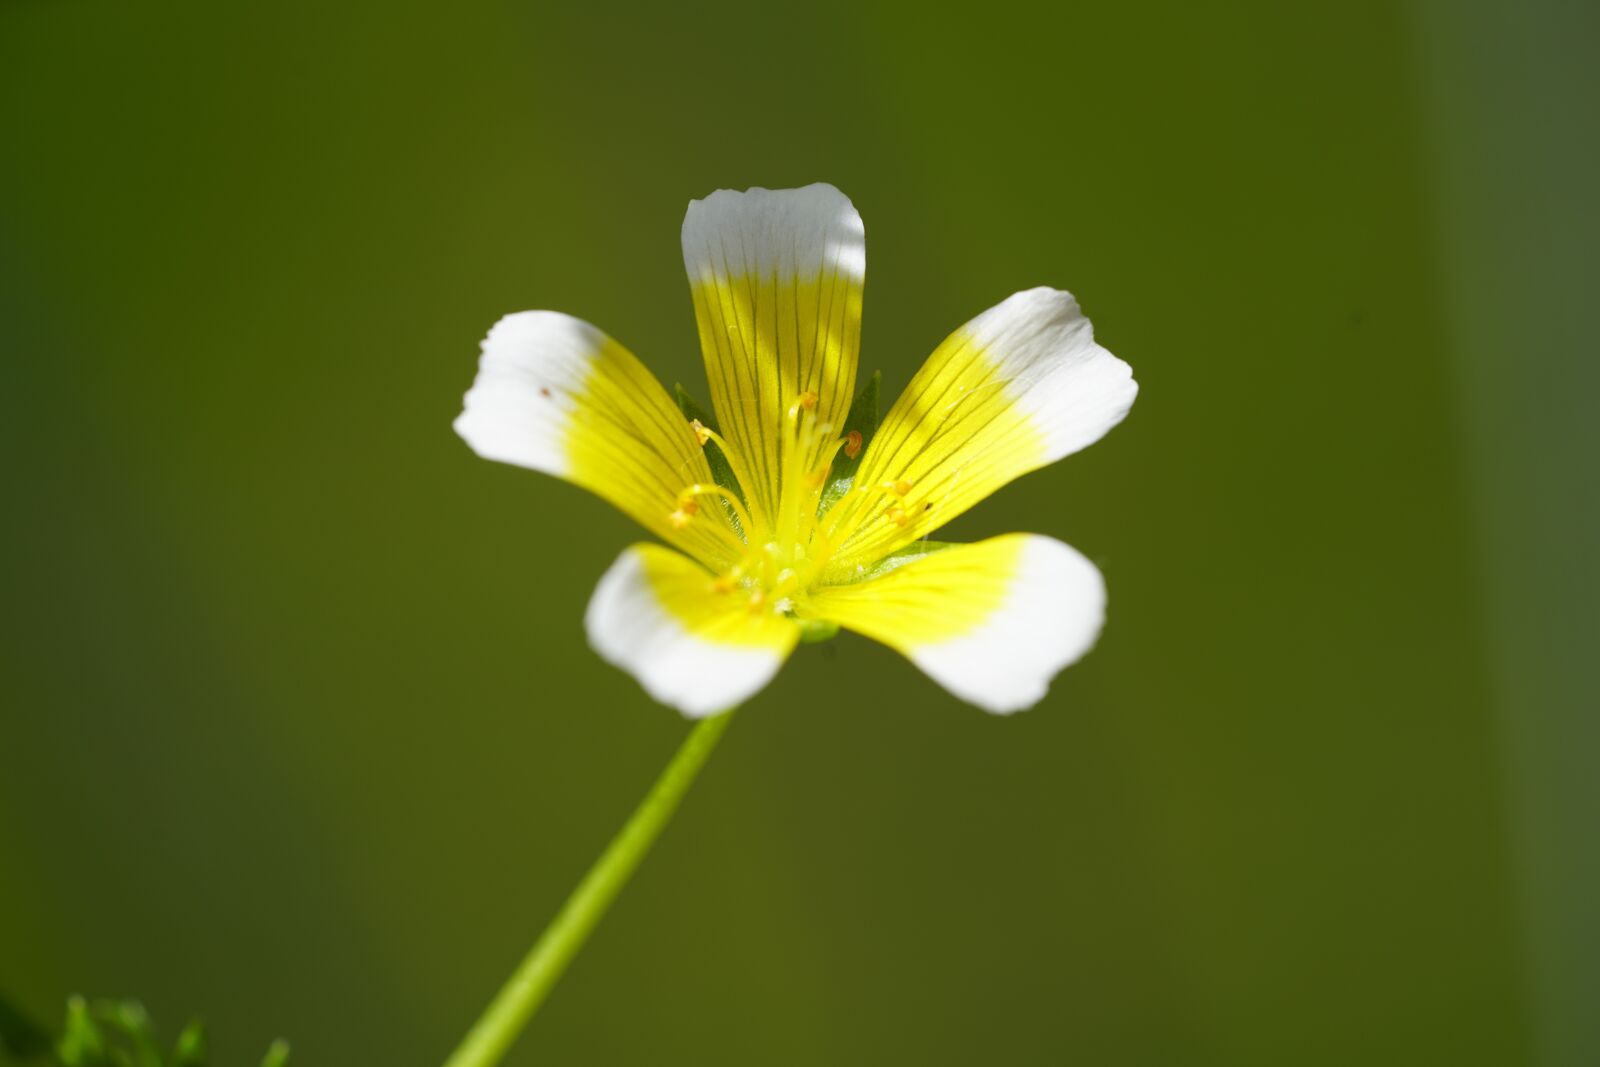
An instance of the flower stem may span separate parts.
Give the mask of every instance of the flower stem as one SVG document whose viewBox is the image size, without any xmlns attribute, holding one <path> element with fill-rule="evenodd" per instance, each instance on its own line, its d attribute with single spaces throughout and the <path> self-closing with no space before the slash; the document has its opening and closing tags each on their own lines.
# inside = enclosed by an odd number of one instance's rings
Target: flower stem
<svg viewBox="0 0 1600 1067">
<path fill-rule="evenodd" d="M 731 710 L 703 720 L 695 726 L 635 812 L 586 875 L 446 1063 L 444 1067 L 490 1067 L 497 1064 L 537 1010 L 665 826 L 733 717 Z"/>
</svg>

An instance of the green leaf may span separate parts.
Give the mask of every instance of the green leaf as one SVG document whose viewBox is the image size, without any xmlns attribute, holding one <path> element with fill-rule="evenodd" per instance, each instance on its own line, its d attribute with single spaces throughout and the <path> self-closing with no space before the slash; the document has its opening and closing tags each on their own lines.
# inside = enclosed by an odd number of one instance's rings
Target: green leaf
<svg viewBox="0 0 1600 1067">
<path fill-rule="evenodd" d="M 108 1062 L 106 1041 L 90 1012 L 87 1004 L 81 996 L 69 997 L 63 1033 L 57 1044 L 57 1056 L 64 1067 L 101 1067 Z"/>
<path fill-rule="evenodd" d="M 204 1026 L 198 1018 L 189 1022 L 176 1040 L 172 1062 L 172 1067 L 205 1067 L 208 1059 L 208 1046 Z"/>
<path fill-rule="evenodd" d="M 854 478 L 866 449 L 878 426 L 881 370 L 871 376 L 860 391 L 845 419 L 841 434 L 847 437 L 852 432 L 861 434 L 861 445 L 853 457 L 849 455 L 849 447 L 840 450 L 836 456 L 819 503 L 818 516 L 825 514 L 853 487 Z"/>
<path fill-rule="evenodd" d="M 284 1067 L 288 1063 L 290 1052 L 290 1046 L 286 1041 L 280 1038 L 273 1043 L 261 1061 L 261 1067 Z"/>
<path fill-rule="evenodd" d="M 0 994 L 0 1050 L 20 1062 L 45 1055 L 50 1048 L 51 1040 L 49 1032 L 6 998 Z"/>
<path fill-rule="evenodd" d="M 890 553 L 874 563 L 858 567 L 856 571 L 845 584 L 852 584 L 881 577 L 900 567 L 945 549 L 959 547 L 957 543 L 922 540 Z"/>
<path fill-rule="evenodd" d="M 743 504 L 747 501 L 726 456 L 715 441 L 709 441 L 702 447 L 714 481 L 719 485 L 733 492 Z M 694 399 L 680 383 L 675 385 L 674 390 L 677 403 L 686 419 L 696 420 L 713 432 L 721 433 L 714 416 Z M 724 507 L 735 530 L 743 537 L 744 533 L 736 514 L 724 501 Z"/>
</svg>

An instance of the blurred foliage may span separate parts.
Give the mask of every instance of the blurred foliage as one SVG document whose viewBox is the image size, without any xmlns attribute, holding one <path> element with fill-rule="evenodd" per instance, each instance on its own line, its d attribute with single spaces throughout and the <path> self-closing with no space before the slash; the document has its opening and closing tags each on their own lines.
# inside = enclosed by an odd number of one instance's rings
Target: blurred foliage
<svg viewBox="0 0 1600 1067">
<path fill-rule="evenodd" d="M 56 1036 L 0 995 L 0 1050 L 8 1062 L 23 1064 L 52 1062 L 60 1067 L 207 1067 L 211 1063 L 206 1030 L 198 1018 L 190 1021 L 176 1037 L 170 1054 L 164 1052 L 153 1021 L 141 1002 L 130 999 L 89 1001 L 79 995 L 69 998 L 60 1034 Z M 275 1040 L 259 1063 L 263 1067 L 287 1067 L 290 1049 L 286 1041 Z"/>
</svg>

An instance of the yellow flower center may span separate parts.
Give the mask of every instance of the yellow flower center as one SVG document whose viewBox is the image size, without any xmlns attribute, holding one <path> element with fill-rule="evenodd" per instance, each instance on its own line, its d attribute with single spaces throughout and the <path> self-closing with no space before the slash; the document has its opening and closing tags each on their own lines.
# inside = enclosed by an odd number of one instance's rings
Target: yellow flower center
<svg viewBox="0 0 1600 1067">
<path fill-rule="evenodd" d="M 817 419 L 817 395 L 807 390 L 791 404 L 778 429 L 778 496 L 774 514 L 767 514 L 751 494 L 748 504 L 729 488 L 696 482 L 683 488 L 668 519 L 679 530 L 693 523 L 709 523 L 734 549 L 735 562 L 711 583 L 717 595 L 745 597 L 752 612 L 770 611 L 785 614 L 805 614 L 805 596 L 853 533 L 874 520 L 905 526 L 915 512 L 929 505 L 908 506 L 905 499 L 914 486 L 906 480 L 870 486 L 854 486 L 824 509 L 822 499 L 835 458 L 841 450 L 852 460 L 859 456 L 864 440 L 857 430 L 835 437 L 838 428 Z M 694 419 L 690 426 L 701 445 L 716 441 L 742 487 L 754 485 L 741 459 L 722 437 Z M 705 500 L 716 500 L 716 506 L 702 508 Z"/>
</svg>

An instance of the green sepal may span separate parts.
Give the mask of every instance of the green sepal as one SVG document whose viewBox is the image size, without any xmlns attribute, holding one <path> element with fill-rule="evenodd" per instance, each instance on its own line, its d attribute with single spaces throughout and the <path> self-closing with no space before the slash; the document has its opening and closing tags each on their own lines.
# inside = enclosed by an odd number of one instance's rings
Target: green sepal
<svg viewBox="0 0 1600 1067">
<path fill-rule="evenodd" d="M 959 546 L 957 543 L 920 540 L 888 554 L 875 562 L 859 566 L 852 573 L 837 584 L 852 584 L 879 578 L 903 566 L 940 551 Z"/>
<path fill-rule="evenodd" d="M 681 383 L 675 383 L 674 388 L 675 400 L 686 419 L 697 420 L 713 431 L 720 433 L 720 428 L 713 414 L 696 400 Z M 707 447 L 712 448 L 712 444 L 708 443 Z"/>
<path fill-rule="evenodd" d="M 74 996 L 68 999 L 66 1016 L 62 1035 L 57 1043 L 56 1055 L 64 1067 L 99 1067 L 107 1062 L 107 1046 L 105 1038 L 92 1015 L 86 1002 L 81 996 Z"/>
<path fill-rule="evenodd" d="M 0 1052 L 21 1062 L 45 1055 L 50 1048 L 51 1042 L 50 1034 L 45 1027 L 37 1022 L 3 996 L 0 996 Z"/>
<path fill-rule="evenodd" d="M 839 633 L 839 624 L 827 620 L 804 618 L 796 618 L 793 620 L 799 628 L 801 643 L 821 643 L 831 639 Z"/>
<path fill-rule="evenodd" d="M 861 450 L 853 457 L 848 456 L 842 447 L 836 455 L 819 503 L 818 516 L 825 515 L 853 486 L 854 478 L 867 447 L 878 426 L 881 371 L 877 371 L 867 380 L 850 408 L 840 433 L 844 437 L 853 431 L 862 434 Z"/>
<path fill-rule="evenodd" d="M 281 1038 L 274 1041 L 261 1061 L 261 1067 L 284 1067 L 288 1062 L 290 1054 L 290 1045 Z"/>
<path fill-rule="evenodd" d="M 205 1067 L 208 1059 L 208 1046 L 204 1027 L 200 1020 L 196 1019 L 190 1021 L 179 1035 L 175 1044 L 171 1067 Z"/>
<path fill-rule="evenodd" d="M 708 441 L 702 448 L 715 483 L 733 492 L 743 504 L 747 500 L 726 456 L 715 441 Z M 714 432 L 721 433 L 713 415 L 693 398 L 680 383 L 674 386 L 675 397 L 680 410 L 687 420 L 696 420 Z M 724 507 L 736 532 L 744 536 L 738 517 L 724 501 Z"/>
</svg>

